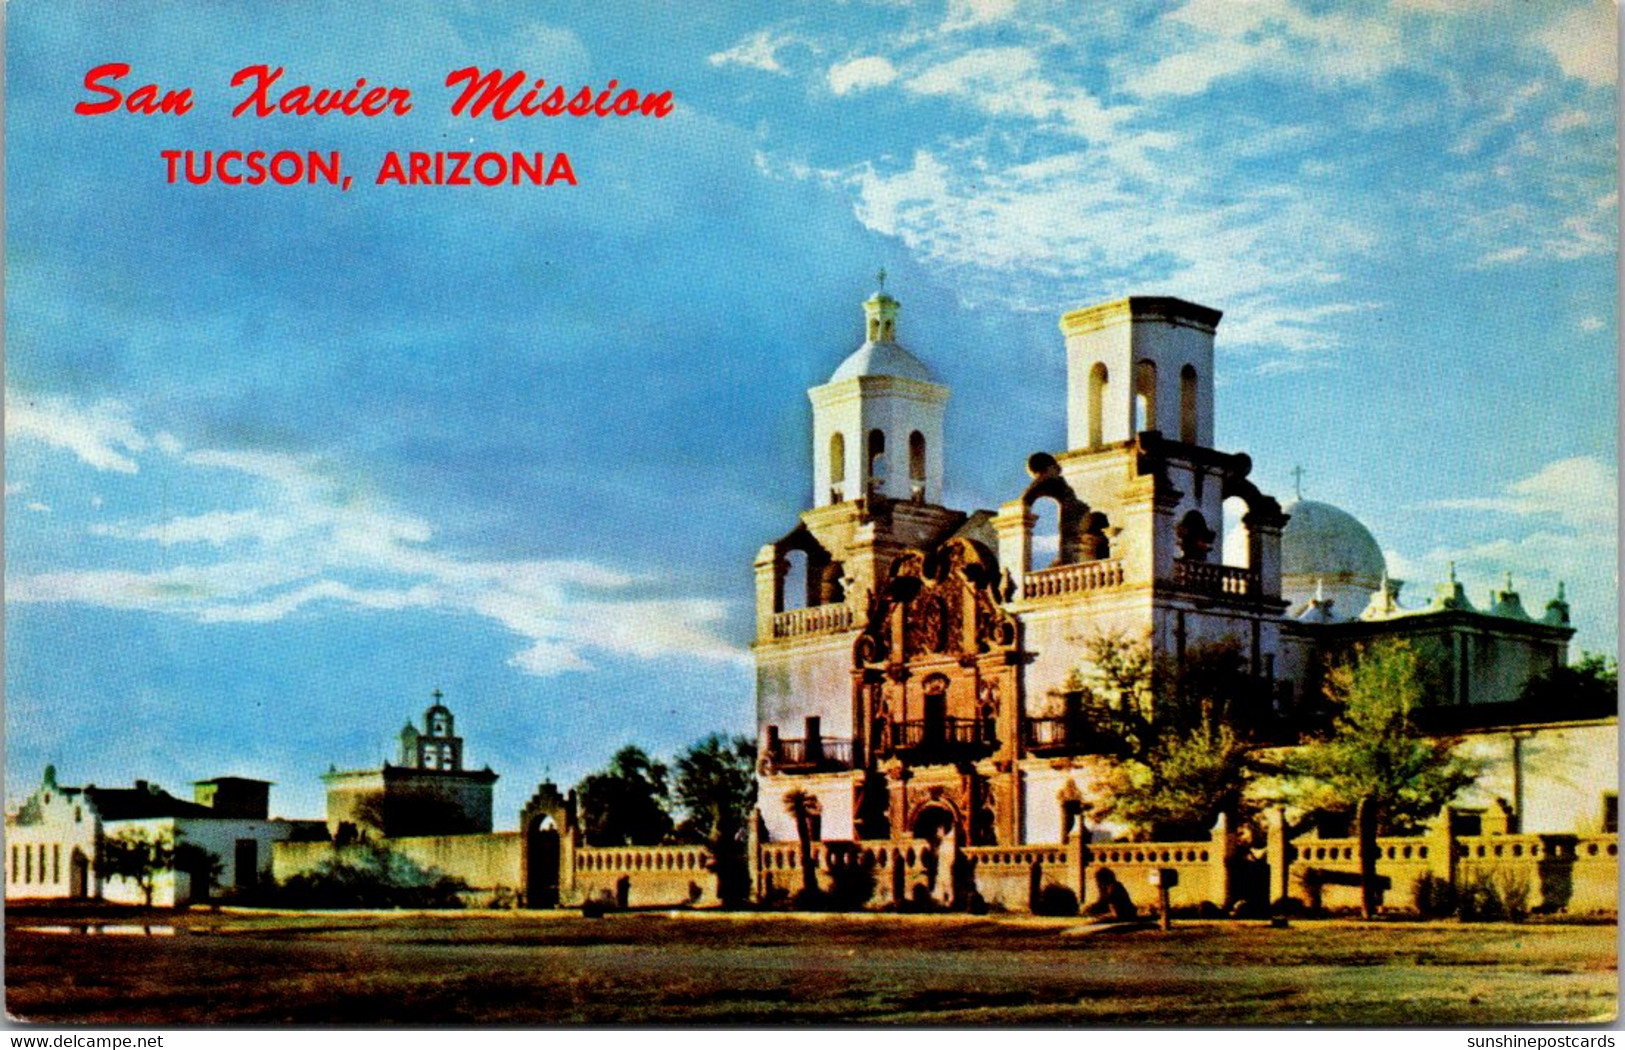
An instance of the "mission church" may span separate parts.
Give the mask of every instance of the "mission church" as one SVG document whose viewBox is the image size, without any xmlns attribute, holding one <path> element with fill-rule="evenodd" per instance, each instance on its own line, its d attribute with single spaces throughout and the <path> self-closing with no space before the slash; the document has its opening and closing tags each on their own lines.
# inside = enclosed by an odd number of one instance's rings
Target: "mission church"
<svg viewBox="0 0 1625 1050">
<path fill-rule="evenodd" d="M 1283 504 L 1254 483 L 1250 456 L 1214 449 L 1214 342 L 1221 311 L 1171 297 L 1130 297 L 1070 312 L 1059 320 L 1067 355 L 1067 450 L 1030 455 L 1027 487 L 995 510 L 960 510 L 943 505 L 945 384 L 898 340 L 899 303 L 882 288 L 863 303 L 866 340 L 811 391 L 814 506 L 755 558 L 759 809 L 768 841 L 795 841 L 796 824 L 780 800 L 797 788 L 811 796 L 815 837 L 825 840 L 943 839 L 986 846 L 1062 842 L 1105 789 L 1079 683 L 1092 640 L 1111 635 L 1142 641 L 1176 668 L 1200 647 L 1237 647 L 1265 721 L 1288 722 L 1301 705 L 1318 701 L 1322 671 L 1361 643 L 1399 638 L 1426 652 L 1434 672 L 1434 721 L 1484 764 L 1478 785 L 1457 801 L 1464 819 L 1526 832 L 1612 832 L 1617 798 L 1617 714 L 1613 711 L 1529 710 L 1516 701 L 1528 680 L 1566 664 L 1572 630 L 1562 589 L 1537 613 L 1527 611 L 1510 583 L 1476 606 L 1452 574 L 1424 604 L 1403 604 L 1376 540 L 1351 514 L 1301 497 Z M 1227 536 L 1226 501 L 1241 514 Z M 1126 829 L 1091 828 L 1099 839 Z"/>
</svg>

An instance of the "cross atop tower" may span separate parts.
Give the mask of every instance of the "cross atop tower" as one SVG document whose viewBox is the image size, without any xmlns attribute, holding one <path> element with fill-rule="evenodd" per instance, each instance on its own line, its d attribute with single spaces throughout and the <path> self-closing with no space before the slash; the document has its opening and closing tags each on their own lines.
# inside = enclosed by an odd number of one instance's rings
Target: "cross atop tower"
<svg viewBox="0 0 1625 1050">
<path fill-rule="evenodd" d="M 887 274 L 885 268 L 881 267 L 878 271 L 876 276 L 879 288 L 879 290 L 884 291 Z"/>
<path fill-rule="evenodd" d="M 1291 472 L 1294 479 L 1294 483 L 1295 499 L 1302 500 L 1301 484 L 1303 476 L 1305 472 L 1301 465 L 1296 465 Z"/>
<path fill-rule="evenodd" d="M 437 687 L 432 691 L 431 695 L 437 704 L 443 699 L 443 692 Z"/>
</svg>

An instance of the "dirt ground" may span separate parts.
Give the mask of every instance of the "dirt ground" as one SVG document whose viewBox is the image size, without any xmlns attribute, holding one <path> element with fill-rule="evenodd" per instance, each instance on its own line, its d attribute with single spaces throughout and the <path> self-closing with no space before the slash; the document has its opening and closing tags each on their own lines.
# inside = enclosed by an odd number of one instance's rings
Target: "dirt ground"
<svg viewBox="0 0 1625 1050">
<path fill-rule="evenodd" d="M 587 1024 L 728 1025 L 1337 1025 L 1600 1023 L 1617 1013 L 1617 928 L 1612 925 L 1296 922 L 1282 930 L 1258 922 L 1186 923 L 1165 934 L 1152 927 L 1092 928 L 1082 920 L 945 916 L 790 916 L 635 913 L 588 919 L 568 913 L 387 914 L 103 913 L 22 908 L 7 910 L 5 1006 L 13 1019 L 60 1024 L 243 1025 L 562 1025 Z"/>
</svg>

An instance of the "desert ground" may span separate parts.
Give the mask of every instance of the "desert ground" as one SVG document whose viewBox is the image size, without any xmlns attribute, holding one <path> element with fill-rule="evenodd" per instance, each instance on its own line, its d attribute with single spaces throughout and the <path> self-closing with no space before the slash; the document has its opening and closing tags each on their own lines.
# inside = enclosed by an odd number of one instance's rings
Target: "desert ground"
<svg viewBox="0 0 1625 1050">
<path fill-rule="evenodd" d="M 56 1024 L 201 1025 L 801 1025 L 1466 1025 L 1609 1021 L 1617 1011 L 1617 927 L 1608 925 L 1297 921 L 1282 929 L 1260 922 L 1186 922 L 1165 933 L 1152 926 L 1099 926 L 1085 920 L 954 916 L 623 913 L 589 919 L 573 913 L 272 913 L 201 909 L 182 913 L 21 907 L 7 909 L 5 1006 L 15 1020 Z"/>
</svg>

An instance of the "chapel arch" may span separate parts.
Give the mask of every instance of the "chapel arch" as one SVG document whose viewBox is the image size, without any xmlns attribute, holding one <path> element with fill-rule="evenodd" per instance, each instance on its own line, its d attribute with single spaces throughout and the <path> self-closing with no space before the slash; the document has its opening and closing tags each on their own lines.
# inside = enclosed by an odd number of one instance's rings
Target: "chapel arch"
<svg viewBox="0 0 1625 1050">
<path fill-rule="evenodd" d="M 1143 431 L 1157 430 L 1156 399 L 1157 370 L 1154 361 L 1142 360 L 1135 364 L 1134 375 L 1134 406 L 1135 420 L 1130 429 L 1131 435 Z"/>
<path fill-rule="evenodd" d="M 867 439 L 867 483 L 872 488 L 883 486 L 886 472 L 886 438 L 884 432 L 879 428 L 870 430 Z"/>
<path fill-rule="evenodd" d="M 910 433 L 909 442 L 909 472 L 910 480 L 916 482 L 924 482 L 926 478 L 927 449 L 926 444 L 926 439 L 922 432 L 916 430 Z"/>
<path fill-rule="evenodd" d="M 825 604 L 840 599 L 831 595 L 841 593 L 840 579 L 843 574 L 838 564 L 802 524 L 775 544 L 776 566 L 774 593 L 774 612 L 781 612 Z"/>
<path fill-rule="evenodd" d="M 1097 523 L 1088 506 L 1080 501 L 1056 468 L 1043 470 L 1022 495 L 1023 504 L 1037 519 L 1027 538 L 1028 562 L 1023 571 L 1033 571 L 1034 566 L 1053 567 L 1106 556 L 1089 554 L 1085 551 L 1107 549 L 1104 515 L 1100 515 Z M 1085 537 L 1093 522 L 1098 525 L 1098 534 L 1086 542 Z"/>
<path fill-rule="evenodd" d="M 1089 371 L 1088 392 L 1088 439 L 1090 448 L 1099 448 L 1103 442 L 1103 414 L 1109 379 L 1108 371 L 1104 363 L 1096 362 Z"/>
<path fill-rule="evenodd" d="M 846 478 L 846 447 L 844 433 L 837 431 L 830 436 L 829 451 L 829 474 L 831 483 L 837 485 L 843 483 Z"/>
</svg>

